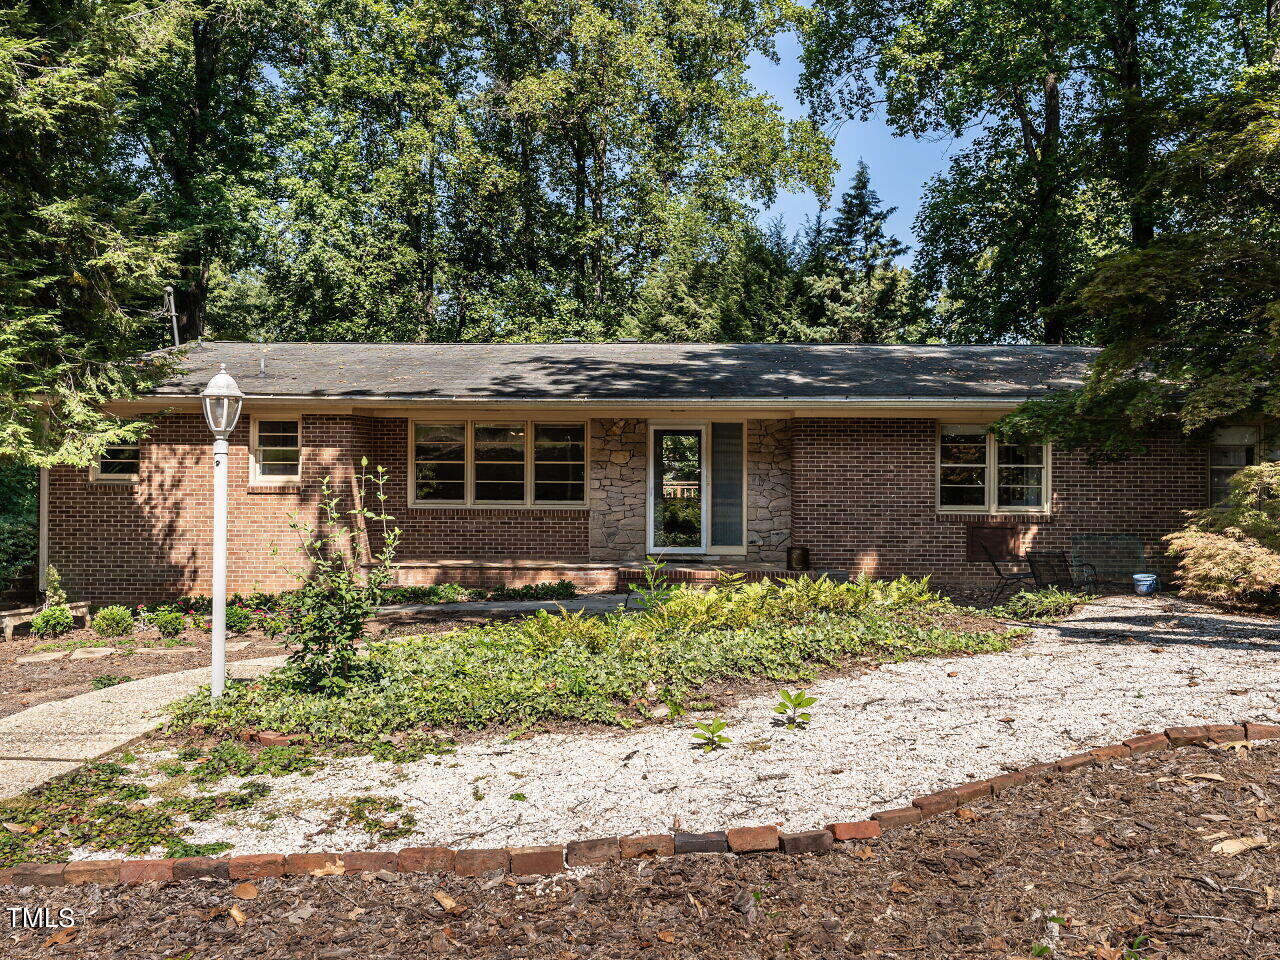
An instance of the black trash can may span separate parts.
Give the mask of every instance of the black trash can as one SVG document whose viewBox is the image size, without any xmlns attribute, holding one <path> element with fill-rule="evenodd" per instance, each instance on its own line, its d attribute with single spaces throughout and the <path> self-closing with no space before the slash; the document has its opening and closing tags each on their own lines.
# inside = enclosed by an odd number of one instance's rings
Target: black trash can
<svg viewBox="0 0 1280 960">
<path fill-rule="evenodd" d="M 808 571 L 810 568 L 810 562 L 809 549 L 806 547 L 789 547 L 787 551 L 787 569 L 791 571 Z"/>
</svg>

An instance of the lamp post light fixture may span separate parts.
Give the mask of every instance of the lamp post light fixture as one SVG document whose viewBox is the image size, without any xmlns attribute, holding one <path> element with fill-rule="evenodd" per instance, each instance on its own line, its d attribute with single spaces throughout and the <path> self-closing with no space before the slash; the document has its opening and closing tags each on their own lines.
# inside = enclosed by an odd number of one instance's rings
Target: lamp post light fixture
<svg viewBox="0 0 1280 960">
<path fill-rule="evenodd" d="M 229 437 L 240 416 L 244 395 L 233 378 L 226 372 L 225 364 L 220 364 L 220 370 L 209 382 L 202 394 L 204 416 L 215 438 L 213 447 L 214 461 L 212 606 L 212 651 L 211 696 L 216 699 L 224 693 L 226 669 L 226 579 L 227 557 L 227 508 Z"/>
</svg>

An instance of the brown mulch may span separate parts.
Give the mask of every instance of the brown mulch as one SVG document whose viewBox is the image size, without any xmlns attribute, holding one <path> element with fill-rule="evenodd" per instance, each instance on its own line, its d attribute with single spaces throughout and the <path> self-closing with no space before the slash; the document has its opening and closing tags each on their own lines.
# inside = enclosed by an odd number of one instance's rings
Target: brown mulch
<svg viewBox="0 0 1280 960">
<path fill-rule="evenodd" d="M 131 889 L 86 887 L 8 892 L 6 905 L 72 909 L 76 931 L 50 944 L 51 930 L 0 930 L 0 954 L 7 956 L 380 958 L 441 955 L 494 958 L 770 958 L 774 957 L 1017 958 L 1040 956 L 1119 960 L 1177 957 L 1266 959 L 1280 957 L 1280 833 L 1280 744 L 1245 751 L 1185 749 L 1035 782 L 975 807 L 824 856 L 794 859 L 773 854 L 739 858 L 709 855 L 611 865 L 574 877 L 531 880 L 377 876 L 268 879 L 235 893 L 233 883 L 206 881 Z M 1232 856 L 1212 848 L 1226 838 L 1263 837 L 1266 844 Z"/>
<path fill-rule="evenodd" d="M 178 647 L 159 646 L 156 631 L 141 630 L 131 638 L 138 643 L 130 654 L 119 648 L 116 653 L 94 659 L 72 659 L 74 648 L 58 660 L 21 664 L 16 659 L 35 653 L 37 647 L 47 643 L 83 642 L 96 647 L 119 647 L 125 638 L 101 638 L 90 629 L 78 628 L 52 641 L 22 634 L 9 642 L 0 641 L 0 718 L 35 705 L 76 696 L 94 689 L 92 681 L 100 676 L 127 677 L 133 680 L 207 666 L 210 661 L 210 636 L 206 631 L 186 630 Z M 394 635 L 443 631 L 479 622 L 484 618 L 461 618 L 428 613 L 415 616 L 401 613 L 374 624 L 373 632 Z M 258 631 L 228 636 L 228 643 L 249 642 L 247 648 L 227 652 L 228 662 L 274 656 L 287 651 Z"/>
</svg>

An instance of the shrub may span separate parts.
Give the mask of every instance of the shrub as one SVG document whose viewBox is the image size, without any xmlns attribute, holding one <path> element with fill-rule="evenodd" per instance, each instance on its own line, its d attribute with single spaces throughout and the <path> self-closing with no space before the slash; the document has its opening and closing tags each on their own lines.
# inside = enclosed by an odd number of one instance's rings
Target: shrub
<svg viewBox="0 0 1280 960">
<path fill-rule="evenodd" d="M 237 604 L 227 605 L 225 622 L 227 630 L 233 633 L 244 633 L 253 627 L 255 619 L 253 611 Z"/>
<path fill-rule="evenodd" d="M 393 562 L 401 531 L 389 526 L 390 515 L 365 507 L 371 487 L 381 509 L 385 505 L 387 472 L 379 466 L 375 475 L 358 475 L 356 505 L 347 511 L 340 510 L 341 498 L 333 493 L 327 477 L 322 481 L 320 503 L 321 522 L 317 528 L 294 519 L 289 525 L 300 534 L 302 549 L 310 567 L 295 595 L 284 640 L 297 648 L 291 653 L 292 679 L 309 690 L 332 692 L 343 691 L 360 664 L 357 643 L 364 638 L 367 622 L 376 614 L 382 595 L 393 576 Z M 369 570 L 361 576 L 360 548 L 361 532 L 377 523 L 382 545 Z M 362 458 L 361 467 L 367 467 L 367 460 Z"/>
<path fill-rule="evenodd" d="M 485 598 L 485 591 L 466 588 L 457 584 L 448 583 L 419 586 L 389 587 L 383 591 L 383 602 L 388 603 L 427 604 L 464 602 L 472 600 Z"/>
<path fill-rule="evenodd" d="M 488 599 L 495 601 L 539 601 L 573 599 L 577 595 L 576 586 L 570 581 L 562 579 L 551 583 L 530 584 L 515 588 L 500 586 L 489 593 Z"/>
<path fill-rule="evenodd" d="M 106 638 L 114 638 L 124 636 L 132 632 L 134 625 L 133 615 L 127 607 L 119 605 L 113 605 L 102 608 L 92 619 L 92 629 L 100 636 Z"/>
<path fill-rule="evenodd" d="M 1242 469 L 1230 480 L 1230 492 L 1225 504 L 1190 513 L 1188 528 L 1166 537 L 1170 555 L 1179 557 L 1178 572 L 1182 593 L 1196 599 L 1256 608 L 1280 607 L 1280 463 L 1272 462 Z"/>
<path fill-rule="evenodd" d="M 68 598 L 62 586 L 60 573 L 53 564 L 49 564 L 46 568 L 45 607 L 65 606 L 68 602 Z"/>
<path fill-rule="evenodd" d="M 59 636 L 72 629 L 74 622 L 71 612 L 65 605 L 47 607 L 35 615 L 30 624 L 31 633 L 35 636 L 43 638 L 51 638 Z"/>
<path fill-rule="evenodd" d="M 160 609 L 150 615 L 150 621 L 157 628 L 162 638 L 173 638 L 182 634 L 187 627 L 187 618 L 180 611 L 173 609 Z"/>
</svg>

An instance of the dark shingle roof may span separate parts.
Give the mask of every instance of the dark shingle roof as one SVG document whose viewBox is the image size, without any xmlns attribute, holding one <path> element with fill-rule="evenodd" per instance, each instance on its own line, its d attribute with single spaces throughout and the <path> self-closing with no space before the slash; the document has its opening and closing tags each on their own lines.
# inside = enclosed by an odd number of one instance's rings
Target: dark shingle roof
<svg viewBox="0 0 1280 960">
<path fill-rule="evenodd" d="M 196 395 L 223 362 L 248 396 L 305 398 L 542 401 L 778 401 L 1017 399 L 1079 384 L 1095 349 L 1070 346 L 879 346 L 875 345 L 604 343 L 473 344 L 268 343 L 206 342 L 189 346 L 183 372 L 154 391 L 162 395 Z M 266 354 L 266 375 L 259 375 L 259 358 Z"/>
</svg>

